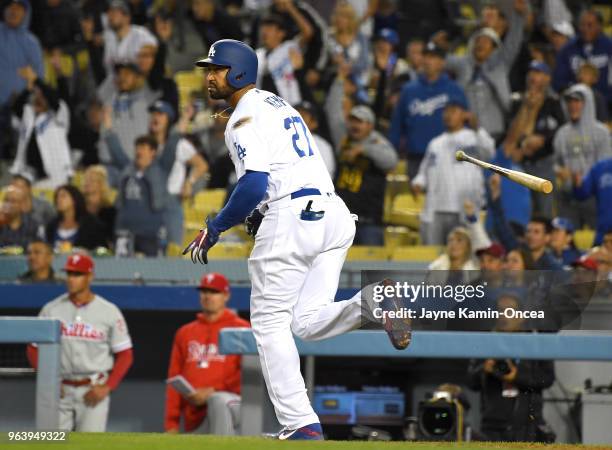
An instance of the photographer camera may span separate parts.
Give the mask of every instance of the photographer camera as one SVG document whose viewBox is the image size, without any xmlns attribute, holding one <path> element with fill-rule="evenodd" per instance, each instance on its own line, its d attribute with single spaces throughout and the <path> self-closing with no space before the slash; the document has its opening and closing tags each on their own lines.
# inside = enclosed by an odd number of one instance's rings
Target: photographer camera
<svg viewBox="0 0 612 450">
<path fill-rule="evenodd" d="M 471 360 L 468 370 L 470 387 L 481 392 L 481 432 L 488 441 L 517 441 L 554 442 L 555 434 L 545 422 L 542 415 L 543 405 L 542 390 L 551 386 L 555 378 L 553 361 L 507 359 L 503 360 L 486 359 L 488 360 Z M 526 331 L 525 320 L 521 318 L 507 318 L 503 315 L 497 320 L 494 331 L 503 332 L 519 332 Z M 520 309 L 519 298 L 510 293 L 505 293 L 498 298 L 497 307 L 501 312 L 507 308 Z"/>
<path fill-rule="evenodd" d="M 465 414 L 469 411 L 470 404 L 461 387 L 455 384 L 445 383 L 437 387 L 429 399 L 419 403 L 417 421 L 418 435 L 414 437 L 419 440 L 436 441 L 470 441 L 472 433 L 471 428 L 466 422 Z"/>
</svg>

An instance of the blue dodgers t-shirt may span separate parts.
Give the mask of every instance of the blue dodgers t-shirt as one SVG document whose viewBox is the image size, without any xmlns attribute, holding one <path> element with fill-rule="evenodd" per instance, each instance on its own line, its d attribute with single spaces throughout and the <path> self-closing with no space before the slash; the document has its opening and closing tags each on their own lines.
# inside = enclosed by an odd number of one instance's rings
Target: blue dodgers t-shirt
<svg viewBox="0 0 612 450">
<path fill-rule="evenodd" d="M 450 99 L 458 100 L 467 105 L 467 100 L 462 88 L 446 74 L 442 74 L 439 79 L 432 83 L 427 82 L 423 75 L 403 87 L 398 103 L 393 113 L 389 138 L 396 149 L 400 149 L 402 137 L 405 138 L 406 151 L 411 154 L 424 154 L 430 141 L 445 131 L 443 120 L 443 111 Z"/>
<path fill-rule="evenodd" d="M 526 227 L 531 215 L 532 205 L 531 194 L 529 189 L 502 176 L 501 181 L 501 201 L 507 222 L 516 222 Z M 524 172 L 524 168 L 520 165 L 514 162 L 504 154 L 503 148 L 500 146 L 497 150 L 495 158 L 490 163 L 509 169 Z M 489 232 L 493 227 L 492 217 L 487 214 L 486 224 L 486 228 Z M 485 171 L 486 181 L 492 175 L 492 171 Z"/>
</svg>

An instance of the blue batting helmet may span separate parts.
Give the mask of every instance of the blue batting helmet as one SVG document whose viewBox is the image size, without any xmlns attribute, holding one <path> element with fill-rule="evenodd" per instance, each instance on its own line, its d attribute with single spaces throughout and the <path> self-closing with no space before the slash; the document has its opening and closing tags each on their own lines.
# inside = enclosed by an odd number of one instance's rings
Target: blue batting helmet
<svg viewBox="0 0 612 450">
<path fill-rule="evenodd" d="M 206 58 L 195 62 L 198 67 L 206 67 L 210 65 L 216 65 L 230 68 L 227 77 L 228 84 L 237 89 L 242 88 L 249 84 L 255 84 L 257 76 L 258 60 L 255 51 L 248 45 L 240 41 L 229 39 L 223 39 L 213 43 Z"/>
</svg>

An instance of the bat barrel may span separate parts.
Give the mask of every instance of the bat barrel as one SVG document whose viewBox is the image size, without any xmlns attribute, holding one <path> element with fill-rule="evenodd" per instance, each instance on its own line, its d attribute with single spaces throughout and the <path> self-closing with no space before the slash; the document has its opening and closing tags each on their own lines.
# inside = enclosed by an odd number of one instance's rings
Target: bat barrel
<svg viewBox="0 0 612 450">
<path fill-rule="evenodd" d="M 552 193 L 553 185 L 551 181 L 525 173 L 500 167 L 480 160 L 467 155 L 464 151 L 460 150 L 455 153 L 456 160 L 469 162 L 484 168 L 489 169 L 503 176 L 532 190 L 546 194 Z"/>
</svg>

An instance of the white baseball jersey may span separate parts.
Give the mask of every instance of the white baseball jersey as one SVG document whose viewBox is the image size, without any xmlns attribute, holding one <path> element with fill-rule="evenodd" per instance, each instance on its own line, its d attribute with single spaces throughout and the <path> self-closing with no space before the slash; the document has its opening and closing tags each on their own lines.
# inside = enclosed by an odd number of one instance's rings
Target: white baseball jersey
<svg viewBox="0 0 612 450">
<path fill-rule="evenodd" d="M 38 146 L 45 171 L 48 177 L 37 181 L 35 187 L 53 189 L 68 182 L 69 177 L 74 173 L 70 156 L 70 146 L 68 140 L 68 134 L 70 127 L 70 112 L 65 102 L 60 99 L 58 111 L 50 110 L 42 114 L 36 114 L 32 105 L 26 103 L 22 115 L 19 119 L 19 139 L 16 157 L 10 170 L 11 174 L 21 174 L 28 173 L 35 179 L 34 173 L 27 163 L 27 147 L 33 132 Z"/>
<path fill-rule="evenodd" d="M 355 223 L 342 199 L 334 194 L 334 186 L 317 144 L 298 112 L 283 99 L 267 91 L 252 89 L 241 98 L 226 127 L 225 139 L 239 179 L 249 170 L 269 173 L 266 195 L 259 209 L 265 213 L 255 239 L 255 244 L 248 261 L 248 268 L 251 281 L 251 322 L 258 349 L 264 378 L 280 424 L 291 430 L 320 421 L 310 404 L 301 372 L 299 356 L 292 337 L 292 332 L 304 339 L 323 339 L 357 328 L 361 322 L 361 293 L 344 302 L 334 302 L 342 266 L 355 234 Z M 317 188 L 321 193 L 306 192 L 304 196 L 290 196 L 304 188 Z M 318 213 L 317 217 L 305 214 L 307 208 Z"/>
<path fill-rule="evenodd" d="M 330 143 L 318 134 L 314 134 L 314 138 L 316 142 L 322 157 L 324 161 L 328 171 L 333 180 L 336 170 L 336 161 L 335 157 L 334 150 Z"/>
<path fill-rule="evenodd" d="M 425 188 L 426 192 L 425 206 L 421 214 L 421 220 L 428 223 L 432 222 L 435 212 L 441 212 L 462 213 L 464 200 L 470 200 L 479 208 L 483 205 L 484 197 L 484 177 L 480 168 L 472 164 L 468 164 L 456 160 L 455 155 L 456 151 L 462 149 L 473 149 L 481 158 L 489 160 L 494 150 L 494 141 L 484 128 L 479 128 L 478 132 L 466 128 L 453 133 L 445 132 L 433 139 L 429 144 L 417 175 L 413 180 L 413 184 Z"/>
<path fill-rule="evenodd" d="M 113 354 L 131 348 L 132 344 L 126 323 L 122 314 L 118 307 L 97 295 L 87 304 L 80 306 L 75 305 L 69 298 L 66 293 L 44 305 L 38 317 L 59 319 L 62 323 L 61 354 L 61 377 L 68 379 L 75 379 L 87 377 L 103 372 L 109 372 L 112 368 L 114 363 Z"/>
<path fill-rule="evenodd" d="M 197 153 L 197 151 L 191 142 L 185 138 L 181 138 L 177 144 L 175 160 L 167 180 L 167 189 L 170 194 L 175 195 L 180 195 L 187 175 L 187 164 Z M 159 155 L 163 151 L 163 147 L 159 149 Z"/>
<path fill-rule="evenodd" d="M 297 105 L 302 99 L 298 82 L 289 56 L 291 51 L 301 52 L 299 44 L 296 40 L 287 40 L 274 49 L 270 51 L 264 48 L 260 48 L 256 51 L 258 62 L 257 87 L 261 86 L 265 74 L 269 73 L 273 80 L 277 91 L 282 98 L 292 105 Z"/>
<path fill-rule="evenodd" d="M 284 100 L 271 92 L 255 89 L 251 89 L 242 97 L 227 124 L 225 134 L 225 140 L 239 180 L 249 170 L 269 173 L 267 191 L 262 204 L 266 204 L 287 196 L 303 188 L 317 188 L 323 193 L 334 191 L 334 186 L 316 143 L 299 113 Z"/>
<path fill-rule="evenodd" d="M 132 24 L 128 33 L 123 39 L 119 40 L 115 32 L 110 29 L 105 30 L 103 35 L 104 41 L 104 63 L 108 74 L 114 73 L 114 64 L 118 62 L 128 61 L 132 62 L 136 62 L 138 53 L 143 46 L 147 45 L 158 46 L 157 38 L 145 27 Z"/>
</svg>

